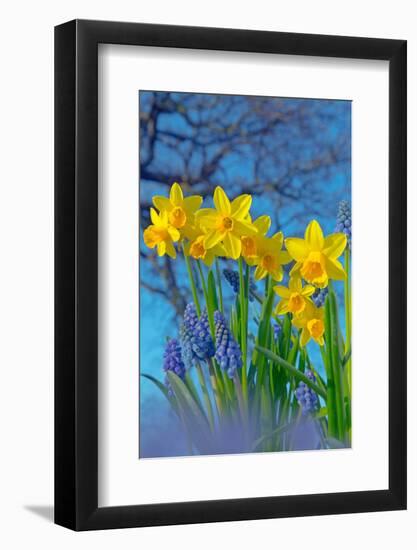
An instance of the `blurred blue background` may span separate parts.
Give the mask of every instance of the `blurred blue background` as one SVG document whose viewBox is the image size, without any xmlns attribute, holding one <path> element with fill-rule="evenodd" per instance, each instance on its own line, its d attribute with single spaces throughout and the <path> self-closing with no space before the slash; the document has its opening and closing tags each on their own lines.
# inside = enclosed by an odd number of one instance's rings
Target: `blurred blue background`
<svg viewBox="0 0 417 550">
<path fill-rule="evenodd" d="M 139 95 L 140 131 L 140 370 L 163 380 L 162 362 L 163 350 L 167 336 L 176 337 L 184 306 L 192 299 L 182 259 L 173 262 L 167 256 L 160 258 L 143 244 L 143 230 L 149 223 L 149 210 L 154 194 L 168 195 L 171 184 L 176 181 L 181 184 L 186 194 L 199 194 L 205 197 L 204 206 L 212 206 L 210 197 L 216 185 L 221 185 L 230 197 L 249 192 L 253 197 L 251 212 L 254 219 L 263 213 L 272 217 L 271 233 L 281 229 L 285 236 L 302 236 L 307 223 L 313 218 L 318 219 L 325 233 L 334 232 L 338 202 L 343 199 L 350 201 L 351 173 L 351 101 L 282 98 L 141 91 Z M 188 454 L 179 425 L 161 392 L 149 381 L 141 377 L 140 382 L 140 458 Z M 230 290 L 225 298 L 231 300 Z"/>
</svg>

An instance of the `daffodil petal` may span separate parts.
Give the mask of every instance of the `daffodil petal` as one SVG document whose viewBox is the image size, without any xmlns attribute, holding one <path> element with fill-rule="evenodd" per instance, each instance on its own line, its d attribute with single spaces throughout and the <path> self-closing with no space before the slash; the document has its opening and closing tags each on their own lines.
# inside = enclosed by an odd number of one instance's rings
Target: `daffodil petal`
<svg viewBox="0 0 417 550">
<path fill-rule="evenodd" d="M 223 245 L 226 252 L 228 256 L 229 256 L 233 259 L 238 259 L 241 253 L 241 240 L 236 236 L 230 232 L 225 235 L 223 241 Z"/>
<path fill-rule="evenodd" d="M 287 298 L 287 299 L 291 296 L 291 292 L 287 287 L 279 285 L 277 285 L 273 287 L 274 292 L 279 296 L 282 298 Z"/>
<path fill-rule="evenodd" d="M 316 220 L 312 220 L 308 225 L 305 232 L 305 239 L 310 246 L 310 249 L 314 251 L 318 251 L 322 250 L 324 243 L 324 238 L 322 230 L 320 225 Z"/>
<path fill-rule="evenodd" d="M 169 256 L 173 259 L 177 258 L 176 257 L 176 251 L 174 246 L 172 242 L 167 242 L 166 245 L 166 254 Z"/>
<path fill-rule="evenodd" d="M 150 216 L 151 220 L 154 225 L 159 226 L 161 225 L 161 221 L 160 217 L 154 208 L 151 207 L 150 210 Z"/>
<path fill-rule="evenodd" d="M 263 215 L 259 217 L 253 222 L 253 224 L 257 229 L 259 234 L 262 235 L 266 235 L 270 228 L 271 224 L 271 220 L 270 216 L 264 215 Z"/>
<path fill-rule="evenodd" d="M 278 267 L 278 268 L 273 271 L 270 272 L 271 275 L 273 279 L 279 282 L 283 279 L 283 270 L 281 266 Z"/>
<path fill-rule="evenodd" d="M 224 235 L 218 231 L 214 230 L 207 234 L 207 235 L 204 240 L 204 245 L 206 249 L 209 249 L 213 247 L 217 244 L 223 239 Z"/>
<path fill-rule="evenodd" d="M 217 211 L 223 214 L 227 215 L 231 213 L 231 205 L 229 200 L 226 194 L 223 189 L 219 186 L 217 186 L 214 191 L 213 200 Z"/>
<path fill-rule="evenodd" d="M 304 347 L 309 341 L 311 337 L 310 333 L 307 328 L 303 328 L 301 333 L 300 342 L 301 347 Z"/>
<path fill-rule="evenodd" d="M 297 276 L 295 277 L 291 277 L 289 283 L 289 289 L 294 290 L 292 291 L 300 292 L 302 291 L 302 287 L 301 278 Z"/>
<path fill-rule="evenodd" d="M 165 254 L 166 250 L 166 243 L 167 242 L 163 241 L 157 244 L 157 253 L 159 256 L 163 256 Z"/>
<path fill-rule="evenodd" d="M 237 197 L 232 201 L 231 206 L 231 213 L 234 218 L 240 219 L 244 219 L 248 215 L 252 202 L 252 197 L 248 194 L 244 194 Z"/>
<path fill-rule="evenodd" d="M 287 238 L 285 241 L 285 245 L 291 257 L 298 262 L 303 262 L 308 255 L 310 250 L 308 244 L 304 239 L 298 238 Z"/>
<path fill-rule="evenodd" d="M 240 236 L 245 235 L 252 235 L 257 234 L 257 230 L 255 226 L 252 224 L 242 220 L 238 220 L 234 219 L 233 223 L 233 227 L 234 233 L 235 233 Z"/>
<path fill-rule="evenodd" d="M 182 205 L 183 197 L 183 193 L 181 188 L 179 184 L 175 182 L 171 187 L 170 192 L 170 200 L 174 206 L 180 206 Z"/>
<path fill-rule="evenodd" d="M 286 300 L 280 300 L 277 305 L 275 309 L 275 313 L 278 315 L 280 315 L 284 314 L 288 312 L 288 301 Z"/>
<path fill-rule="evenodd" d="M 307 297 L 311 296 L 315 291 L 316 290 L 314 286 L 310 285 L 306 285 L 302 290 L 301 292 L 302 296 Z"/>
<path fill-rule="evenodd" d="M 276 248 L 281 249 L 284 239 L 282 231 L 279 231 L 273 235 L 271 239 L 274 241 L 274 246 L 276 246 Z"/>
<path fill-rule="evenodd" d="M 324 242 L 323 253 L 327 256 L 332 259 L 337 259 L 343 252 L 346 246 L 347 242 L 347 238 L 345 234 L 341 233 L 336 233 L 330 235 L 325 238 Z"/>
<path fill-rule="evenodd" d="M 285 265 L 293 261 L 292 257 L 290 255 L 287 251 L 283 250 L 281 251 L 280 251 L 278 255 L 279 261 L 281 265 Z"/>
<path fill-rule="evenodd" d="M 264 278 L 267 274 L 267 272 L 262 266 L 258 265 L 256 268 L 254 275 L 254 276 L 256 280 L 260 280 Z"/>
<path fill-rule="evenodd" d="M 346 274 L 342 265 L 338 260 L 326 257 L 325 260 L 326 270 L 329 278 L 336 280 L 343 280 L 346 278 Z"/>
<path fill-rule="evenodd" d="M 216 210 L 207 208 L 208 209 L 202 209 L 196 212 L 195 216 L 197 220 L 201 227 L 205 229 L 214 229 L 217 225 L 219 216 Z"/>
<path fill-rule="evenodd" d="M 177 242 L 180 238 L 180 232 L 176 228 L 172 226 L 168 226 L 167 230 L 172 240 L 172 241 Z"/>
<path fill-rule="evenodd" d="M 154 205 L 157 209 L 161 211 L 166 210 L 170 211 L 171 210 L 173 206 L 168 198 L 163 196 L 154 196 L 152 200 Z"/>
<path fill-rule="evenodd" d="M 290 272 L 290 276 L 299 276 L 299 271 L 302 265 L 302 263 L 300 262 L 296 262 L 292 268 Z"/>
<path fill-rule="evenodd" d="M 198 195 L 193 195 L 195 196 L 186 197 L 183 201 L 183 207 L 189 215 L 190 214 L 194 214 L 200 207 L 203 201 L 202 197 Z"/>
</svg>

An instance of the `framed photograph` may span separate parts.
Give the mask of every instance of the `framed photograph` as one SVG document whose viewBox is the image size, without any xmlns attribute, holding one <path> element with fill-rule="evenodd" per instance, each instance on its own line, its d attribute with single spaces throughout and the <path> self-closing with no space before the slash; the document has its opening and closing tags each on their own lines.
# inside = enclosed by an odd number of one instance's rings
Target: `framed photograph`
<svg viewBox="0 0 417 550">
<path fill-rule="evenodd" d="M 56 286 L 55 397 L 55 522 L 75 530 L 101 529 L 406 509 L 406 41 L 394 40 L 76 20 L 55 28 L 55 228 Z"/>
</svg>

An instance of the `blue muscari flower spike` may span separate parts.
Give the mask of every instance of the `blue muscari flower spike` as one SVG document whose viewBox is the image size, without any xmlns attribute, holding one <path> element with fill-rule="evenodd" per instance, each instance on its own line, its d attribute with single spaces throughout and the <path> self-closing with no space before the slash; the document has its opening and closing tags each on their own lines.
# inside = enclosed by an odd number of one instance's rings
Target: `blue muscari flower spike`
<svg viewBox="0 0 417 550">
<path fill-rule="evenodd" d="M 328 289 L 327 287 L 322 289 L 317 288 L 313 295 L 311 297 L 316 307 L 320 307 L 324 306 L 326 298 L 328 294 Z"/>
<path fill-rule="evenodd" d="M 319 402 L 317 394 L 303 382 L 301 381 L 298 386 L 295 392 L 295 395 L 300 406 L 303 414 L 305 416 L 317 410 L 319 405 Z M 311 381 L 316 382 L 316 378 L 311 370 L 306 370 L 305 374 Z"/>
<path fill-rule="evenodd" d="M 233 337 L 228 328 L 224 317 L 221 312 L 217 311 L 214 313 L 215 327 L 215 348 L 216 346 L 215 358 L 222 370 L 226 371 L 230 379 L 233 378 L 236 370 L 242 367 L 242 356 L 240 348 L 238 344 Z"/>
<path fill-rule="evenodd" d="M 206 310 L 204 310 L 199 320 L 194 303 L 189 303 L 185 308 L 183 322 L 180 328 L 180 336 L 182 347 L 182 354 L 183 360 L 187 368 L 191 368 L 196 361 L 206 360 L 214 356 L 214 344 L 210 332 L 208 319 Z"/>
<path fill-rule="evenodd" d="M 184 363 L 182 359 L 182 352 L 181 347 L 177 339 L 170 339 L 166 344 L 164 353 L 163 358 L 163 368 L 165 372 L 170 371 L 174 373 L 182 379 L 184 379 L 186 370 Z M 172 392 L 167 376 L 165 378 L 165 384 L 168 388 L 170 395 Z"/>
<path fill-rule="evenodd" d="M 342 200 L 339 204 L 337 217 L 335 231 L 343 233 L 347 236 L 348 247 L 351 248 L 351 228 L 352 224 L 351 215 L 351 209 L 349 204 L 346 200 Z"/>
<path fill-rule="evenodd" d="M 275 321 L 273 325 L 274 337 L 275 341 L 278 341 L 278 339 L 282 331 L 282 328 L 280 324 L 276 322 Z"/>
<path fill-rule="evenodd" d="M 240 288 L 239 272 L 229 269 L 224 268 L 223 273 L 225 278 L 232 288 L 235 294 L 239 294 Z M 256 292 L 256 286 L 252 279 L 250 279 L 249 284 L 249 301 L 253 302 L 253 297 L 250 292 Z"/>
</svg>

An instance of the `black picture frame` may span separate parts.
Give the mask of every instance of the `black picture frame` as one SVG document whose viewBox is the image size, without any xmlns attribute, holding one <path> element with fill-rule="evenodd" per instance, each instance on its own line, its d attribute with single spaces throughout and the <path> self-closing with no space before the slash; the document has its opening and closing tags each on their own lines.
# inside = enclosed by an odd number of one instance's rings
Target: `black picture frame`
<svg viewBox="0 0 417 550">
<path fill-rule="evenodd" d="M 302 516 L 406 509 L 406 41 L 227 29 L 172 26 L 98 21 L 75 20 L 55 27 L 55 523 L 76 530 L 85 530 Z M 98 313 L 98 45 L 105 43 L 264 53 L 381 60 L 389 61 L 389 488 L 384 490 L 286 496 L 112 507 L 98 507 Z"/>
</svg>

